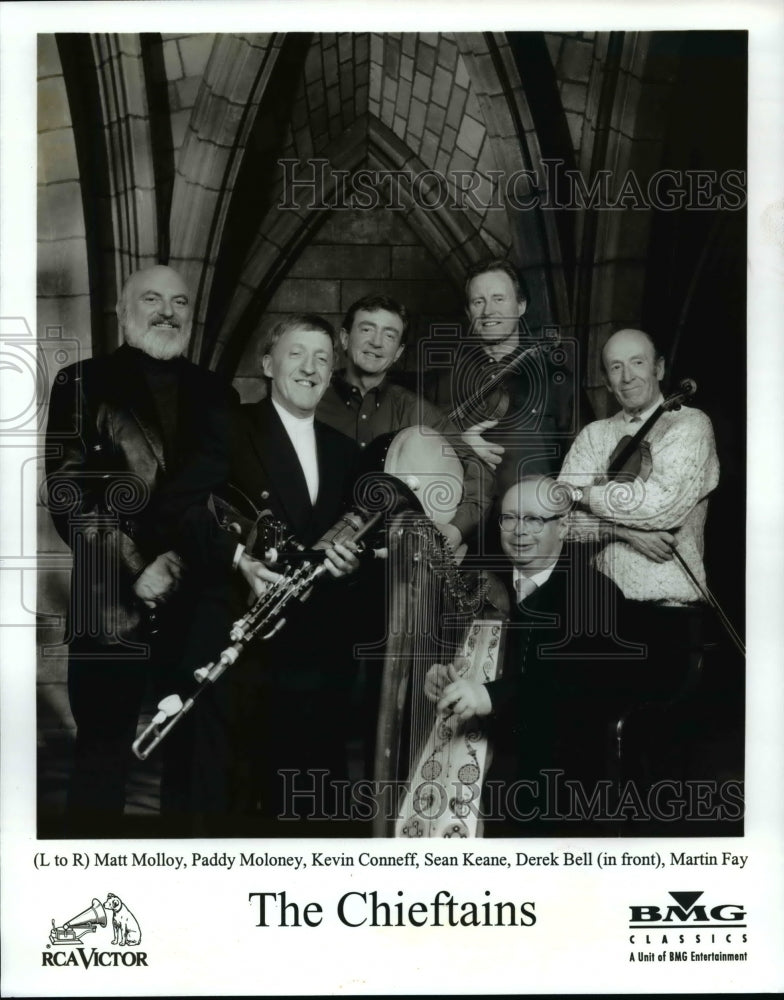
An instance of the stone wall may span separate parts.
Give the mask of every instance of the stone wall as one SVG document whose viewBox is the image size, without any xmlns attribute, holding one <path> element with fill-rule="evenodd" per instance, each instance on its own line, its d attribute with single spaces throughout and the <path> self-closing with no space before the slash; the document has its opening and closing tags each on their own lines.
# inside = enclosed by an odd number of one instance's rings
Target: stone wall
<svg viewBox="0 0 784 1000">
<path fill-rule="evenodd" d="M 401 213 L 379 209 L 372 211 L 337 211 L 330 213 L 310 243 L 297 258 L 270 301 L 262 322 L 248 343 L 236 373 L 235 384 L 244 402 L 255 401 L 263 395 L 263 383 L 259 377 L 261 351 L 267 331 L 284 315 L 291 312 L 317 312 L 339 329 L 346 311 L 355 300 L 368 294 L 386 294 L 405 304 L 412 317 L 408 349 L 400 364 L 411 368 L 416 358 L 415 341 L 426 333 L 432 323 L 455 323 L 461 312 L 461 293 L 445 279 L 435 260 L 407 225 Z"/>
<path fill-rule="evenodd" d="M 83 201 L 71 118 L 62 67 L 53 35 L 38 35 L 38 286 L 37 325 L 42 372 L 46 373 L 47 385 L 43 388 L 47 395 L 58 369 L 92 353 L 90 302 Z M 37 601 L 39 624 L 38 694 L 40 726 L 45 730 L 71 726 L 64 684 L 66 649 L 61 643 L 70 572 L 70 551 L 56 533 L 46 509 L 39 499 L 37 509 L 39 532 L 38 558 L 40 568 Z M 43 454 L 38 468 L 35 496 L 39 498 L 43 469 Z"/>
<path fill-rule="evenodd" d="M 155 259 L 168 260 L 186 277 L 197 311 L 191 355 L 232 375 L 244 401 L 260 398 L 260 346 L 270 325 L 288 311 L 316 311 L 339 327 L 347 306 L 364 294 L 381 291 L 405 303 L 413 315 L 412 343 L 436 323 L 456 327 L 462 322 L 462 277 L 468 265 L 492 253 L 512 255 L 532 287 L 531 325 L 556 323 L 580 342 L 579 376 L 590 398 L 583 420 L 604 412 L 607 402 L 600 369 L 601 346 L 611 330 L 659 317 L 662 329 L 695 338 L 694 300 L 687 281 L 709 256 L 701 252 L 709 240 L 727 251 L 725 287 L 731 287 L 743 235 L 704 231 L 676 212 L 664 227 L 646 210 L 517 210 L 499 198 L 500 181 L 524 168 L 539 172 L 547 157 L 560 156 L 574 164 L 587 185 L 598 169 L 645 178 L 662 167 L 737 165 L 723 162 L 725 130 L 699 114 L 720 106 L 706 93 L 722 63 L 693 60 L 697 83 L 680 78 L 682 33 L 572 32 L 525 36 L 522 49 L 503 33 L 189 34 L 62 36 L 39 35 L 38 337 L 47 355 L 47 382 L 64 363 L 112 349 L 116 342 L 115 299 L 124 275 Z M 334 170 L 436 171 L 452 179 L 461 171 L 478 183 L 464 208 L 432 211 L 408 202 L 403 209 L 279 211 L 282 172 L 279 160 L 324 157 Z M 68 553 L 41 507 L 39 605 L 42 643 L 55 644 L 41 659 L 42 730 L 69 724 L 63 689 L 62 617 L 68 583 Z M 412 370 L 417 354 L 410 347 L 401 365 Z"/>
</svg>

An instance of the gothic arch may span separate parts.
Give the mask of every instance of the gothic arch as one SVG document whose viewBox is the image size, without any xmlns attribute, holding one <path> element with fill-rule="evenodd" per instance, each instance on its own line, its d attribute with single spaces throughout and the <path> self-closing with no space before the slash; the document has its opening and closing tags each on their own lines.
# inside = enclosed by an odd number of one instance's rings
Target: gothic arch
<svg viewBox="0 0 784 1000">
<path fill-rule="evenodd" d="M 178 159 L 172 199 L 171 226 L 171 264 L 180 270 L 194 293 L 194 324 L 190 354 L 199 358 L 214 271 L 223 239 L 226 217 L 249 136 L 281 50 L 281 35 L 267 35 L 218 35 L 215 40 Z"/>
<path fill-rule="evenodd" d="M 272 207 L 263 222 L 256 241 L 247 258 L 211 357 L 212 365 L 231 371 L 279 283 L 325 218 L 325 209 L 298 204 L 285 212 Z M 445 202 L 434 208 L 425 208 L 407 183 L 398 186 L 402 217 L 440 265 L 456 288 L 460 288 L 465 267 L 498 249 L 489 245 L 466 213 L 456 212 Z M 332 169 L 325 177 L 327 182 L 316 205 L 334 203 L 337 189 L 335 179 L 337 170 L 352 172 L 364 167 L 386 173 L 405 172 L 410 178 L 429 173 L 424 163 L 375 116 L 369 116 L 366 127 L 344 135 L 324 153 Z M 281 201 L 284 193 L 281 185 L 276 189 L 275 206 Z"/>
<path fill-rule="evenodd" d="M 71 113 L 85 218 L 85 240 L 90 278 L 92 352 L 101 353 L 116 347 L 117 330 L 114 307 L 119 290 L 130 272 L 157 260 L 158 237 L 150 128 L 140 36 L 127 34 L 78 35 L 60 34 L 57 40 Z"/>
<path fill-rule="evenodd" d="M 493 154 L 498 167 L 507 178 L 529 170 L 539 178 L 545 177 L 542 153 L 535 122 L 505 33 L 459 33 L 455 36 L 481 106 Z M 510 206 L 507 210 L 514 254 L 518 263 L 529 276 L 533 298 L 539 301 L 542 316 L 565 327 L 570 326 L 571 312 L 563 264 L 561 242 L 552 213 L 538 208 L 515 213 Z"/>
<path fill-rule="evenodd" d="M 113 223 L 114 248 L 120 285 L 134 270 L 157 261 L 158 238 L 155 208 L 155 187 L 147 96 L 139 35 L 93 35 L 93 49 L 102 109 L 102 126 L 108 157 L 109 196 Z"/>
</svg>

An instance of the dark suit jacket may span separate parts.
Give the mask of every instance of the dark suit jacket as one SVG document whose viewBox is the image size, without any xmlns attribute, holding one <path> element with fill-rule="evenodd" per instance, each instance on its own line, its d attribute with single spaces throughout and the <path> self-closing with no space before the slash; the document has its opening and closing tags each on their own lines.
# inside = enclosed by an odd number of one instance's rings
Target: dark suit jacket
<svg viewBox="0 0 784 1000">
<path fill-rule="evenodd" d="M 231 435 L 231 464 L 230 476 L 232 485 L 241 490 L 258 510 L 269 509 L 275 517 L 288 525 L 299 542 L 309 548 L 336 521 L 349 502 L 359 451 L 354 441 L 318 420 L 314 421 L 319 477 L 319 490 L 315 505 L 311 504 L 304 475 L 289 437 L 270 399 L 266 398 L 259 402 L 239 407 Z"/>
<path fill-rule="evenodd" d="M 249 832 L 225 817 L 255 810 L 258 797 L 274 815 L 281 800 L 274 776 L 279 767 L 327 767 L 340 777 L 345 769 L 339 765 L 347 729 L 338 714 L 349 705 L 345 693 L 351 682 L 350 627 L 354 617 L 349 584 L 325 574 L 315 583 L 306 602 L 293 601 L 285 610 L 286 625 L 270 639 L 251 642 L 225 676 L 209 688 L 179 733 L 186 767 L 184 807 L 219 819 L 222 833 Z M 270 399 L 237 408 L 232 417 L 228 501 L 236 508 L 245 496 L 248 509 L 238 511 L 246 516 L 265 509 L 288 526 L 301 544 L 309 548 L 339 519 L 349 501 L 358 451 L 356 443 L 316 420 L 315 428 L 319 481 L 318 501 L 312 506 L 304 475 L 287 433 Z M 193 691 L 193 667 L 213 661 L 229 643 L 230 624 L 247 610 L 249 589 L 241 573 L 232 572 L 229 565 L 215 565 L 184 637 L 179 686 L 182 696 Z M 226 533 L 235 549 L 238 538 Z"/>
<path fill-rule="evenodd" d="M 179 533 L 189 507 L 204 505 L 208 496 L 225 481 L 228 467 L 227 432 L 234 391 L 222 379 L 182 358 L 172 363 L 178 372 L 178 423 L 174 447 L 167 453 L 156 407 L 142 369 L 142 353 L 124 344 L 112 354 L 80 362 L 58 372 L 51 394 L 47 428 L 46 457 L 48 506 L 58 532 L 74 553 L 68 633 L 72 651 L 111 647 L 116 656 L 147 639 L 146 614 L 132 591 L 132 583 L 160 552 L 189 548 Z"/>
<path fill-rule="evenodd" d="M 309 548 L 333 526 L 350 503 L 359 450 L 354 441 L 316 420 L 314 424 L 320 485 L 315 505 L 311 504 L 305 479 L 292 443 L 270 399 L 237 408 L 231 432 L 230 481 L 258 510 L 269 510 L 275 518 L 285 523 L 302 545 Z M 286 611 L 287 625 L 270 640 L 252 643 L 233 673 L 241 682 L 294 691 L 314 691 L 347 684 L 350 671 L 351 622 L 353 618 L 348 581 L 336 581 L 326 575 L 317 582 L 306 602 L 293 601 Z M 227 644 L 228 625 L 246 609 L 247 585 L 234 573 L 228 588 L 217 579 L 215 623 L 217 628 L 206 622 L 195 630 L 200 635 L 198 655 L 208 646 L 214 655 Z"/>
<path fill-rule="evenodd" d="M 617 585 L 591 567 L 589 547 L 565 545 L 550 578 L 518 608 L 511 593 L 511 620 L 508 626 L 502 677 L 488 685 L 494 713 L 489 722 L 502 778 L 508 780 L 535 777 L 542 768 L 563 768 L 568 776 L 596 781 L 604 772 L 607 726 L 624 707 L 644 693 L 649 683 L 647 662 L 639 657 L 633 638 L 623 634 L 624 599 Z M 506 583 L 512 592 L 511 572 Z"/>
</svg>

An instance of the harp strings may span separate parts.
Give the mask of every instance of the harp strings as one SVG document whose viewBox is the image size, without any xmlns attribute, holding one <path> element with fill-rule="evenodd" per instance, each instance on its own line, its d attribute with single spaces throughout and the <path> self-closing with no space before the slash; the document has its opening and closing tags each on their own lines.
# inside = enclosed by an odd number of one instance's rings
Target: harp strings
<svg viewBox="0 0 784 1000">
<path fill-rule="evenodd" d="M 439 733 L 436 705 L 426 697 L 424 691 L 426 675 L 434 663 L 451 663 L 460 644 L 464 627 L 458 614 L 457 603 L 448 579 L 451 560 L 440 535 L 430 522 L 422 523 L 411 533 L 408 557 L 412 583 L 413 632 L 411 645 L 410 698 L 410 732 L 407 775 L 415 786 L 420 783 L 427 800 L 422 802 L 422 814 L 437 816 L 447 803 L 439 800 L 449 793 L 439 779 L 448 769 L 452 745 L 450 741 L 446 754 Z M 420 760 L 425 760 L 420 774 L 414 772 Z"/>
</svg>

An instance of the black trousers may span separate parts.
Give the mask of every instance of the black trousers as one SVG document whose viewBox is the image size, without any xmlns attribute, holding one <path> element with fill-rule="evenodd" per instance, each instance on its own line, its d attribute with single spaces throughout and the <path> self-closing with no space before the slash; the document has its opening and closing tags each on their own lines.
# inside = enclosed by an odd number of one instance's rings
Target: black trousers
<svg viewBox="0 0 784 1000">
<path fill-rule="evenodd" d="M 292 691 L 245 683 L 226 675 L 202 696 L 190 716 L 172 733 L 164 766 L 166 794 L 162 799 L 166 832 L 182 836 L 340 836 L 340 820 L 348 815 L 347 801 L 346 718 L 350 702 L 347 690 Z"/>
<path fill-rule="evenodd" d="M 117 656 L 113 648 L 72 651 L 69 657 L 67 683 L 70 707 L 76 726 L 73 763 L 66 800 L 65 832 L 71 836 L 121 836 L 125 829 L 123 819 L 129 770 L 134 759 L 131 748 L 137 732 L 140 712 L 146 695 L 151 694 L 156 700 L 174 690 L 175 667 L 179 658 L 179 630 L 173 620 L 166 627 L 148 640 L 146 657 L 130 659 Z"/>
<path fill-rule="evenodd" d="M 492 740 L 495 756 L 487 777 L 498 783 L 495 799 L 486 791 L 484 802 L 488 815 L 484 836 L 540 836 L 601 835 L 603 830 L 601 812 L 594 816 L 585 804 L 617 779 L 617 722 L 628 719 L 624 727 L 623 766 L 635 780 L 642 759 L 648 767 L 658 743 L 666 739 L 648 720 L 669 719 L 660 708 L 688 695 L 690 686 L 694 686 L 701 658 L 704 610 L 701 606 L 675 607 L 626 602 L 618 622 L 621 638 L 641 646 L 641 654 L 620 662 L 595 660 L 585 663 L 583 685 L 560 686 L 557 665 L 542 674 L 543 684 L 529 692 L 530 701 L 497 720 Z M 657 765 L 666 770 L 672 762 L 662 758 Z"/>
<path fill-rule="evenodd" d="M 703 650 L 706 609 L 703 605 L 695 605 L 675 607 L 628 601 L 624 609 L 621 624 L 623 633 L 645 646 L 644 660 L 649 687 L 645 695 L 652 700 L 667 700 L 677 695 L 689 680 L 691 671 Z"/>
<path fill-rule="evenodd" d="M 179 836 L 340 836 L 343 792 L 341 783 L 347 780 L 346 746 L 353 674 L 342 632 L 328 626 L 329 616 L 317 616 L 317 593 L 300 609 L 294 608 L 286 627 L 270 641 L 255 640 L 213 686 L 203 692 L 191 713 L 167 736 L 162 787 L 162 806 L 166 831 Z M 241 613 L 229 590 L 217 587 L 202 594 L 181 651 L 181 676 L 188 674 L 192 691 L 192 665 L 216 658 L 227 643 L 230 622 Z"/>
<path fill-rule="evenodd" d="M 149 663 L 142 662 L 83 659 L 71 656 L 68 672 L 68 690 L 71 710 L 77 727 L 72 771 L 67 798 L 67 812 L 72 832 L 85 835 L 109 833 L 123 812 L 132 744 L 149 675 Z"/>
</svg>

